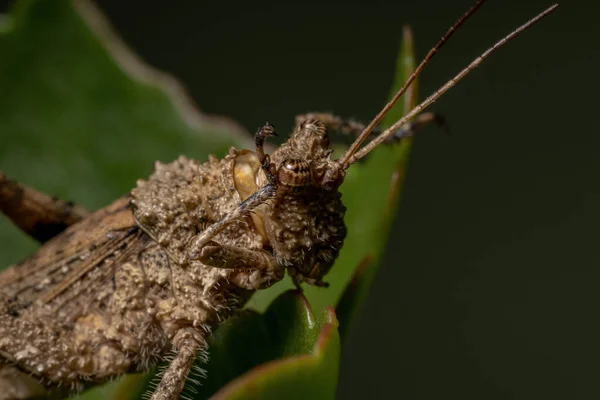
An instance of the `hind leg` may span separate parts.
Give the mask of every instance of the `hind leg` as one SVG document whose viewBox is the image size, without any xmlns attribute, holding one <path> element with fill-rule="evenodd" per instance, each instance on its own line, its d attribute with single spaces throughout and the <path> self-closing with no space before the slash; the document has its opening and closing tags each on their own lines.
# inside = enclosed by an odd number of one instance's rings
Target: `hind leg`
<svg viewBox="0 0 600 400">
<path fill-rule="evenodd" d="M 161 380 L 151 396 L 151 400 L 177 400 L 183 389 L 196 356 L 200 353 L 207 362 L 205 354 L 207 345 L 200 331 L 192 328 L 182 328 L 176 335 L 174 339 L 174 344 L 176 348 L 176 355 L 170 362 L 167 368 L 161 375 Z"/>
<path fill-rule="evenodd" d="M 43 243 L 60 233 L 69 226 L 88 216 L 89 212 L 82 207 L 69 202 L 57 199 L 8 178 L 0 170 L 0 210 L 19 228 L 38 241 Z"/>
</svg>

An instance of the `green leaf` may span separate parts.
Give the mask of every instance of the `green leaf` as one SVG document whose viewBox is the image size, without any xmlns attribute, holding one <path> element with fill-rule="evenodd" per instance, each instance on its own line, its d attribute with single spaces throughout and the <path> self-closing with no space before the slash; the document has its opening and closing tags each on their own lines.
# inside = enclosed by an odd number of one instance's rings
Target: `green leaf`
<svg viewBox="0 0 600 400">
<path fill-rule="evenodd" d="M 353 194 L 352 201 L 356 201 L 355 210 L 362 210 L 348 216 L 347 222 L 353 229 L 351 233 L 351 243 L 345 243 L 345 250 L 338 260 L 337 267 L 341 264 L 352 270 L 352 275 L 336 307 L 340 322 L 340 334 L 344 337 L 367 295 L 378 269 L 380 258 L 386 245 L 391 223 L 399 205 L 400 191 L 405 177 L 412 137 L 401 141 L 398 147 L 383 147 L 374 152 L 357 175 L 343 188 Z M 415 68 L 413 35 L 410 29 L 407 25 L 403 30 L 401 47 L 396 64 L 396 74 L 390 96 L 390 100 L 402 86 Z M 415 80 L 404 96 L 404 102 L 396 106 L 386 115 L 381 124 L 384 128 L 390 126 L 416 105 L 417 81 Z M 367 242 L 364 238 L 371 238 Z"/>
<path fill-rule="evenodd" d="M 214 394 L 213 399 L 301 399 L 314 398 L 331 399 L 335 398 L 338 378 L 340 343 L 335 313 L 331 307 L 324 309 L 319 320 L 315 320 L 307 301 L 298 291 L 289 291 L 280 296 L 268 309 L 263 318 L 267 331 L 268 341 L 257 340 L 264 348 L 264 354 L 271 354 L 269 359 L 242 375 L 234 379 Z M 242 343 L 241 351 L 257 344 L 256 338 Z M 232 347 L 227 345 L 227 351 L 231 352 Z M 205 398 L 201 395 L 195 398 Z M 287 322 L 292 319 L 292 324 Z"/>
<path fill-rule="evenodd" d="M 254 311 L 246 310 L 239 315 L 235 316 L 217 329 L 210 341 L 209 352 L 210 356 L 207 365 L 197 365 L 207 370 L 207 379 L 200 387 L 194 387 L 199 393 L 195 398 L 206 398 L 215 393 L 226 384 L 252 368 L 271 360 L 311 353 L 318 331 L 318 325 L 305 297 L 297 291 L 288 291 L 277 297 L 262 315 Z"/>
<path fill-rule="evenodd" d="M 149 68 L 138 61 L 111 32 L 99 13 L 87 2 L 22 0 L 15 3 L 10 15 L 3 17 L 0 32 L 0 132 L 2 144 L 0 148 L 0 168 L 9 176 L 50 194 L 80 203 L 91 209 L 102 207 L 134 187 L 137 179 L 150 175 L 155 160 L 169 162 L 183 154 L 203 160 L 210 154 L 223 155 L 231 145 L 243 146 L 250 144 L 250 136 L 232 122 L 198 114 L 185 96 L 183 90 L 173 79 Z M 36 244 L 3 218 L 0 222 L 0 240 L 3 250 L 0 254 L 0 269 L 23 258 L 36 249 Z"/>
</svg>

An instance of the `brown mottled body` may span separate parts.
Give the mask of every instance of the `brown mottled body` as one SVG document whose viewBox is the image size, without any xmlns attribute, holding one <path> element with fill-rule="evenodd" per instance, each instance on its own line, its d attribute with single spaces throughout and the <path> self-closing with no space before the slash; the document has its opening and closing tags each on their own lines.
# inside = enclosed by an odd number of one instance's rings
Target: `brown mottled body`
<svg viewBox="0 0 600 400">
<path fill-rule="evenodd" d="M 206 334 L 243 304 L 255 290 L 267 287 L 283 278 L 286 268 L 293 277 L 313 283 L 331 267 L 345 236 L 344 209 L 338 191 L 324 191 L 312 185 L 312 178 L 328 167 L 331 150 L 324 125 L 316 120 L 300 125 L 290 140 L 269 156 L 274 163 L 283 163 L 281 175 L 287 174 L 292 186 L 300 176 L 305 190 L 289 186 L 271 194 L 250 214 L 243 211 L 199 248 L 192 243 L 209 227 L 220 226 L 219 221 L 253 199 L 268 180 L 254 152 L 233 150 L 223 159 L 210 158 L 205 164 L 182 157 L 169 164 L 156 163 L 154 173 L 145 181 L 140 180 L 131 194 L 80 220 L 76 220 L 27 259 L 0 273 L 0 385 L 5 389 L 0 398 L 28 398 L 55 386 L 77 390 L 129 372 L 146 370 L 174 351 L 178 354 L 155 393 L 154 398 L 171 398 L 181 390 L 187 370 L 179 364 L 189 365 L 200 349 L 206 348 Z M 285 163 L 289 159 L 305 160 L 297 163 Z M 32 213 L 43 221 L 42 213 Z"/>
<path fill-rule="evenodd" d="M 44 383 L 55 383 L 67 388 L 81 389 L 87 381 L 100 382 L 130 371 L 134 371 L 155 363 L 170 345 L 163 329 L 154 317 L 160 310 L 161 299 L 169 297 L 168 261 L 161 252 L 137 227 L 129 209 L 128 199 L 123 198 L 74 225 L 50 241 L 27 260 L 0 273 L 0 354 L 5 364 L 14 364 L 21 370 L 39 378 Z M 1 399 L 7 393 L 0 393 Z"/>
</svg>

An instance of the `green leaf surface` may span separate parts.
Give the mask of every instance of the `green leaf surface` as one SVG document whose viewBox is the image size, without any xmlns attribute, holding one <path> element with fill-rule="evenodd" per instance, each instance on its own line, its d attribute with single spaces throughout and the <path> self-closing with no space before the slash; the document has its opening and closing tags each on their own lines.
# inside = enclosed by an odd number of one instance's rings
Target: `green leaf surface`
<svg viewBox="0 0 600 400">
<path fill-rule="evenodd" d="M 315 320 L 305 297 L 296 291 L 289 291 L 280 296 L 267 310 L 263 318 L 268 333 L 266 342 L 262 341 L 265 353 L 275 350 L 270 357 L 270 361 L 266 360 L 244 374 L 234 379 L 213 395 L 211 399 L 318 399 L 334 399 L 337 387 L 339 365 L 340 339 L 337 329 L 338 325 L 333 308 L 329 307 L 324 309 L 319 319 Z M 253 347 L 257 341 L 252 339 L 243 343 L 242 351 L 251 342 Z M 294 323 L 289 324 L 290 318 Z M 232 348 L 227 346 L 228 351 Z"/>
<path fill-rule="evenodd" d="M 199 393 L 196 398 L 207 398 L 215 393 L 227 383 L 254 367 L 271 360 L 311 353 L 313 349 L 319 326 L 305 297 L 299 291 L 287 291 L 274 300 L 263 315 L 251 310 L 245 310 L 239 315 L 232 318 L 217 329 L 210 341 L 210 357 L 208 363 L 199 367 L 206 369 L 208 380 L 200 387 L 194 387 Z"/>
<path fill-rule="evenodd" d="M 198 114 L 186 99 L 181 87 L 170 78 L 149 68 L 136 60 L 110 31 L 100 14 L 87 2 L 21 0 L 15 3 L 9 15 L 4 17 L 0 37 L 0 138 L 0 167 L 8 176 L 53 195 L 77 202 L 91 209 L 100 208 L 134 187 L 137 179 L 150 175 L 155 159 L 168 163 L 182 154 L 204 160 L 209 154 L 224 155 L 231 144 L 239 146 L 249 143 L 250 136 L 232 122 Z M 37 246 L 3 218 L 0 222 L 0 264 L 1 268 L 18 261 Z"/>
<path fill-rule="evenodd" d="M 380 258 L 387 243 L 387 239 L 393 218 L 399 205 L 399 198 L 407 167 L 409 151 L 412 143 L 412 138 L 406 138 L 396 147 L 383 147 L 375 151 L 364 165 L 360 165 L 356 174 L 344 184 L 344 192 L 352 193 L 352 202 L 356 202 L 353 210 L 361 210 L 350 212 L 346 221 L 353 229 L 349 235 L 351 242 L 347 242 L 336 267 L 348 265 L 351 275 L 336 308 L 340 324 L 340 334 L 344 338 L 367 295 L 379 267 Z M 403 30 L 401 46 L 396 63 L 396 73 L 390 95 L 391 99 L 415 69 L 414 44 L 411 30 L 407 25 Z M 416 105 L 417 91 L 417 79 L 408 89 L 403 98 L 384 118 L 381 124 L 384 128 L 390 126 Z"/>
</svg>

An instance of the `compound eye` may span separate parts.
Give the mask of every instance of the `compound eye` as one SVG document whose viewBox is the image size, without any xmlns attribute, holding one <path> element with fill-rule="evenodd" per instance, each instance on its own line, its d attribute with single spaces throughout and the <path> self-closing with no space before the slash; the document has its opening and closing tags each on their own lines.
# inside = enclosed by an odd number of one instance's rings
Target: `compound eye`
<svg viewBox="0 0 600 400">
<path fill-rule="evenodd" d="M 281 164 L 278 171 L 279 183 L 293 189 L 300 189 L 309 186 L 312 182 L 312 173 L 310 165 L 307 161 L 299 159 L 286 159 Z"/>
</svg>

